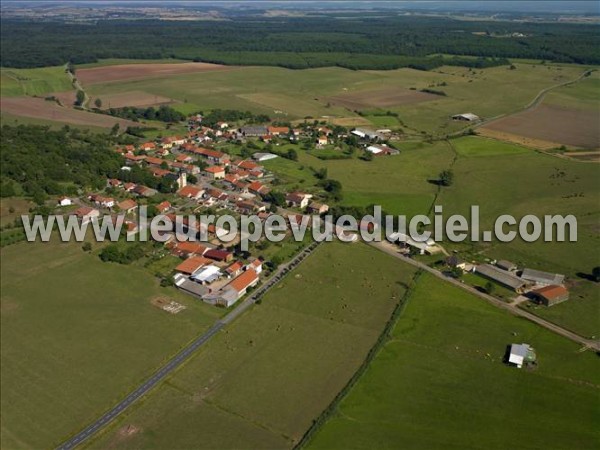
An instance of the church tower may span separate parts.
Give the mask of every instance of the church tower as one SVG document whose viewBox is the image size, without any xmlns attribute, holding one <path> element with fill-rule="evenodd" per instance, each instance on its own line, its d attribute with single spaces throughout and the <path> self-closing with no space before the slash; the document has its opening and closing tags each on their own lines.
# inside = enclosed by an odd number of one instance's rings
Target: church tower
<svg viewBox="0 0 600 450">
<path fill-rule="evenodd" d="M 185 171 L 180 171 L 179 174 L 178 181 L 177 179 L 178 189 L 180 189 L 186 186 L 187 184 L 187 175 Z"/>
</svg>

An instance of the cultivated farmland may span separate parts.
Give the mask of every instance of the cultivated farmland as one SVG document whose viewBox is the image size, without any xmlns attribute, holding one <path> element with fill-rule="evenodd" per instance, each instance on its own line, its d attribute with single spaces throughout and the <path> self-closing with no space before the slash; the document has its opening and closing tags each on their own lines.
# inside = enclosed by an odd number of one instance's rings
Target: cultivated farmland
<svg viewBox="0 0 600 450">
<path fill-rule="evenodd" d="M 352 71 L 335 67 L 314 69 L 296 70 L 272 67 L 238 67 L 225 70 L 209 70 L 196 73 L 162 74 L 157 73 L 145 78 L 123 80 L 119 82 L 103 82 L 100 76 L 94 76 L 94 83 L 86 88 L 92 97 L 137 91 L 170 98 L 193 105 L 202 110 L 214 108 L 230 108 L 265 113 L 280 119 L 302 119 L 307 116 L 348 123 L 353 113 L 330 99 L 358 99 L 365 114 L 381 109 L 380 102 L 385 102 L 385 109 L 399 114 L 401 121 L 411 132 L 446 133 L 460 129 L 465 125 L 451 120 L 451 115 L 463 112 L 473 112 L 485 118 L 518 111 L 534 98 L 542 89 L 576 78 L 585 69 L 575 66 L 546 66 L 516 63 L 517 70 L 509 70 L 505 67 L 474 70 L 457 67 L 444 67 L 427 72 L 410 69 L 383 71 Z M 447 96 L 431 95 L 419 90 L 430 89 L 446 92 Z M 111 65 L 90 70 L 110 70 Z M 415 99 L 429 99 L 414 103 Z M 364 118 L 353 116 L 364 123 Z"/>
<path fill-rule="evenodd" d="M 85 68 L 77 71 L 77 77 L 84 86 L 101 83 L 124 81 L 149 78 L 170 76 L 190 73 L 234 70 L 235 66 L 225 66 L 216 64 L 202 63 L 191 63 L 172 63 L 134 64 L 114 65 Z"/>
<path fill-rule="evenodd" d="M 154 95 L 139 91 L 125 93 L 111 94 L 101 97 L 99 97 L 102 102 L 102 109 L 115 108 L 120 108 L 128 106 L 133 107 L 143 107 L 163 105 L 175 103 L 176 101 L 170 98 L 156 95 Z"/>
<path fill-rule="evenodd" d="M 100 114 L 75 109 L 59 105 L 53 101 L 48 101 L 40 98 L 26 97 L 8 97 L 0 99 L 0 108 L 3 115 L 6 114 L 14 116 L 23 116 L 27 118 L 54 121 L 79 126 L 91 126 L 103 128 L 110 128 L 116 124 L 124 128 L 128 126 L 138 126 L 136 122 Z"/>
<path fill-rule="evenodd" d="M 92 448 L 266 448 L 290 448 L 354 373 L 379 335 L 392 310 L 405 291 L 404 283 L 410 282 L 414 268 L 397 264 L 392 258 L 362 244 L 331 243 L 323 245 L 276 288 L 265 296 L 261 304 L 239 319 L 218 336 L 189 363 L 128 416 L 118 421 L 104 437 L 91 444 Z M 118 430 L 139 429 L 132 436 L 124 437 Z"/>
<path fill-rule="evenodd" d="M 587 111 L 542 104 L 534 109 L 495 121 L 485 126 L 486 129 L 537 140 L 548 142 L 555 147 L 563 145 L 585 148 L 600 148 L 600 134 L 597 129 L 600 122 L 600 109 Z"/>
<path fill-rule="evenodd" d="M 490 123 L 480 129 L 481 133 L 488 136 L 546 150 L 564 145 L 572 147 L 593 148 L 600 148 L 600 131 L 598 125 L 600 121 L 600 109 L 598 105 L 600 98 L 600 75 L 596 72 L 592 72 L 589 76 L 576 83 L 561 87 L 551 91 L 544 96 L 542 103 L 531 109 Z"/>
<path fill-rule="evenodd" d="M 1 367 L 2 399 L 1 447 L 8 449 L 29 449 L 52 448 L 100 414 L 188 341 L 213 323 L 221 312 L 172 290 L 159 289 L 153 276 L 141 267 L 102 263 L 96 255 L 83 252 L 79 243 L 54 243 L 27 243 L 15 244 L 1 249 L 1 332 L 2 344 Z M 168 297 L 186 306 L 186 310 L 176 315 L 168 314 L 152 305 L 151 300 L 157 296 Z"/>
<path fill-rule="evenodd" d="M 455 448 L 475 448 L 504 449 L 515 445 L 515 436 L 527 436 L 517 444 L 519 448 L 593 448 L 600 438 L 597 426 L 597 391 L 600 384 L 599 359 L 591 352 L 578 353 L 578 346 L 532 324 L 514 317 L 457 288 L 442 284 L 429 275 L 424 275 L 419 280 L 388 342 L 358 383 L 341 403 L 336 412 L 307 446 L 312 449 L 374 448 L 406 448 L 417 449 L 448 448 L 448 436 L 452 436 L 452 443 Z M 536 348 L 540 367 L 533 371 L 506 366 L 502 361 L 507 344 L 526 342 Z"/>
</svg>

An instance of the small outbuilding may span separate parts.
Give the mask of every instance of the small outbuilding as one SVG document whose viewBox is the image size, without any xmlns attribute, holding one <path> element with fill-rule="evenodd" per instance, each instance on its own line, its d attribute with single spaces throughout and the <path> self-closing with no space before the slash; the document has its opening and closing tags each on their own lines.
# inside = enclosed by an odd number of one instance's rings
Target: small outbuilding
<svg viewBox="0 0 600 450">
<path fill-rule="evenodd" d="M 59 197 L 57 204 L 57 206 L 71 206 L 73 203 L 71 199 L 67 197 Z"/>
<path fill-rule="evenodd" d="M 538 285 L 546 286 L 555 285 L 562 285 L 564 282 L 565 276 L 561 274 L 552 273 L 531 269 L 525 268 L 522 273 L 520 278 Z"/>
<path fill-rule="evenodd" d="M 528 282 L 511 273 L 489 264 L 481 264 L 476 267 L 475 271 L 485 277 L 501 284 L 511 289 L 520 294 L 523 293 L 528 286 Z"/>
<path fill-rule="evenodd" d="M 480 119 L 480 117 L 472 113 L 464 113 L 460 114 L 454 115 L 452 117 L 453 120 L 464 121 L 471 121 L 469 122 L 481 120 Z"/>
<path fill-rule="evenodd" d="M 536 355 L 534 349 L 528 344 L 523 343 L 521 344 L 511 344 L 508 357 L 508 364 L 513 365 L 519 368 L 523 368 L 523 365 L 532 364 L 536 362 Z"/>
<path fill-rule="evenodd" d="M 506 271 L 510 272 L 514 272 L 518 269 L 517 265 L 509 261 L 505 260 L 500 260 L 496 262 L 496 266 Z"/>
<path fill-rule="evenodd" d="M 252 158 L 259 162 L 277 158 L 279 156 L 278 155 L 271 153 L 264 153 L 258 152 L 260 153 L 253 153 Z"/>
</svg>

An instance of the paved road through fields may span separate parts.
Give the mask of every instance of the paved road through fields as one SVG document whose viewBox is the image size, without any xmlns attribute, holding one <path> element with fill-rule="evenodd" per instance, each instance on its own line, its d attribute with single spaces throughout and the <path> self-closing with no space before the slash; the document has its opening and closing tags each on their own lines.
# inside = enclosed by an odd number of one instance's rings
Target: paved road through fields
<svg viewBox="0 0 600 450">
<path fill-rule="evenodd" d="M 141 385 L 94 422 L 59 446 L 57 450 L 67 450 L 75 448 L 91 437 L 106 426 L 132 404 L 147 393 L 168 375 L 180 366 L 189 358 L 203 345 L 228 324 L 254 304 L 270 289 L 281 281 L 287 273 L 299 264 L 315 250 L 319 244 L 315 242 L 295 256 L 290 262 L 280 266 L 276 272 L 261 286 L 224 317 L 216 323 L 204 333 L 198 337 L 172 358 Z"/>
</svg>

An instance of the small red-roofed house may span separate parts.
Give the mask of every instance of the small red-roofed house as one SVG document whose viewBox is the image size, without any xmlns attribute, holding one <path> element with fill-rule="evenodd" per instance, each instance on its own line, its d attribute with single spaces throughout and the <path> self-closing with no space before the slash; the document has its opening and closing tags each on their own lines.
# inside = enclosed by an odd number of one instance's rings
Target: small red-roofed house
<svg viewBox="0 0 600 450">
<path fill-rule="evenodd" d="M 167 211 L 171 208 L 171 203 L 167 201 L 164 201 L 156 205 L 157 211 L 161 214 L 165 213 Z"/>
<path fill-rule="evenodd" d="M 177 193 L 181 197 L 193 199 L 197 200 L 201 198 L 204 192 L 204 190 L 195 186 L 191 185 L 187 185 L 180 189 Z"/>
<path fill-rule="evenodd" d="M 204 174 L 210 178 L 216 180 L 225 178 L 225 168 L 220 166 L 211 166 L 204 169 Z"/>
<path fill-rule="evenodd" d="M 138 205 L 134 200 L 130 199 L 126 199 L 119 203 L 117 205 L 121 211 L 125 212 L 127 214 L 129 213 L 133 213 L 138 207 Z"/>
</svg>

